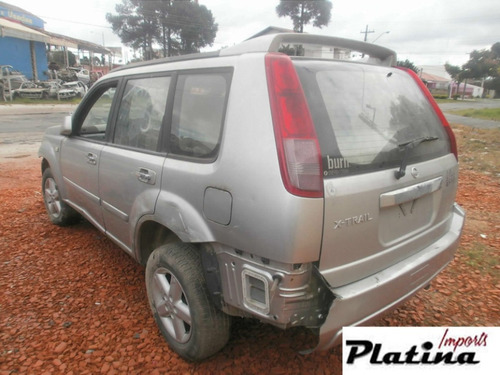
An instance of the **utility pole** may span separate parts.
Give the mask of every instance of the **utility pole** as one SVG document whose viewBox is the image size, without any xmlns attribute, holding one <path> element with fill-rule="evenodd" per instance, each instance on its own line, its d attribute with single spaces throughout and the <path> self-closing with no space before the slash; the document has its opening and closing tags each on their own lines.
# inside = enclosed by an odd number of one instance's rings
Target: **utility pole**
<svg viewBox="0 0 500 375">
<path fill-rule="evenodd" d="M 361 31 L 360 33 L 364 33 L 365 34 L 364 39 L 365 43 L 367 40 L 367 35 L 370 33 L 374 33 L 375 31 L 373 30 L 369 31 L 368 29 L 368 25 L 366 25 L 365 31 Z"/>
</svg>

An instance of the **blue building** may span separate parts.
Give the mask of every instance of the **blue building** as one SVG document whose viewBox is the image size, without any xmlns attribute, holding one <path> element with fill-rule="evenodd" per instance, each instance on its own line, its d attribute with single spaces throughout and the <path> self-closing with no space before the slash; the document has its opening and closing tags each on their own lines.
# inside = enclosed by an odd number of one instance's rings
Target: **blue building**
<svg viewBox="0 0 500 375">
<path fill-rule="evenodd" d="M 10 65 L 15 69 L 21 72 L 29 79 L 40 80 L 44 80 L 48 78 L 45 73 L 48 69 L 48 64 L 46 52 L 46 43 L 50 43 L 50 37 L 43 33 L 44 25 L 44 21 L 36 16 L 18 7 L 0 1 L 0 65 Z"/>
</svg>

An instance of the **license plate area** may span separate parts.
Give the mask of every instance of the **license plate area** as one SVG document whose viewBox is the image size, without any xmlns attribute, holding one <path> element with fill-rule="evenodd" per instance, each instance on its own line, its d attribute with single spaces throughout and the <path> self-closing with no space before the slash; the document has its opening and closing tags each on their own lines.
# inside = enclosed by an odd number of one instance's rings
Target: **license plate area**
<svg viewBox="0 0 500 375">
<path fill-rule="evenodd" d="M 402 189 L 380 195 L 380 215 L 379 236 L 381 244 L 388 246 L 412 236 L 421 231 L 425 230 L 433 223 L 437 210 L 441 189 L 442 177 Z"/>
</svg>

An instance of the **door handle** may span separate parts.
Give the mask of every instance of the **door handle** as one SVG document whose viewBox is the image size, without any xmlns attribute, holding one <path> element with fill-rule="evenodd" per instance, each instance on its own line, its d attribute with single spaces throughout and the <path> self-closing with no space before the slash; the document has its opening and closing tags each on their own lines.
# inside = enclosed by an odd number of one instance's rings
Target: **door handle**
<svg viewBox="0 0 500 375">
<path fill-rule="evenodd" d="M 94 154 L 89 152 L 87 155 L 87 163 L 92 165 L 96 165 L 97 163 L 97 155 Z"/>
<path fill-rule="evenodd" d="M 156 172 L 153 171 L 146 168 L 141 168 L 136 172 L 136 176 L 139 181 L 148 184 L 154 185 L 156 181 Z"/>
</svg>

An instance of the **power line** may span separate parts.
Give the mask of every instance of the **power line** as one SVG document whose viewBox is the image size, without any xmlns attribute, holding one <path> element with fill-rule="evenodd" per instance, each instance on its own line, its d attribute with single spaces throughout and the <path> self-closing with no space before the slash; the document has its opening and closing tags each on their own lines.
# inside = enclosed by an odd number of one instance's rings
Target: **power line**
<svg viewBox="0 0 500 375">
<path fill-rule="evenodd" d="M 203 26 L 203 24 L 199 23 L 192 22 L 192 19 L 187 16 L 177 15 L 170 15 L 169 25 L 170 24 L 177 26 Z M 112 30 L 112 26 L 107 26 L 88 23 L 62 19 L 48 16 L 41 15 L 40 18 L 48 19 L 50 20 L 68 23 L 75 24 L 79 24 L 79 25 L 96 27 L 108 29 Z M 206 27 L 205 27 L 207 29 L 211 29 Z"/>
<path fill-rule="evenodd" d="M 99 25 L 82 22 L 75 21 L 71 20 L 67 20 L 58 18 L 50 17 L 41 15 L 40 18 L 48 19 L 56 21 L 74 24 L 78 24 L 80 25 L 97 27 L 111 29 L 113 28 L 110 26 Z"/>
</svg>

